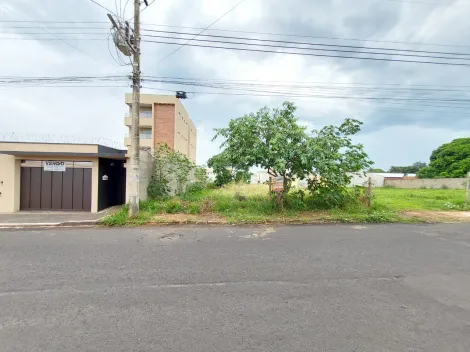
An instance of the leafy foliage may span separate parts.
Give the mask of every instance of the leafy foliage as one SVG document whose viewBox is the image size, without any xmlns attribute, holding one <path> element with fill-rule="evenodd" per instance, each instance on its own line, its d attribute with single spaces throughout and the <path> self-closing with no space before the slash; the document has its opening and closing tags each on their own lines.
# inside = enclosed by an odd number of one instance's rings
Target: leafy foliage
<svg viewBox="0 0 470 352">
<path fill-rule="evenodd" d="M 166 182 L 168 181 L 164 180 L 158 180 L 157 178 L 153 177 L 152 177 L 148 185 L 147 189 L 147 193 L 150 199 L 163 199 L 168 198 L 170 194 L 170 190 Z"/>
<path fill-rule="evenodd" d="M 414 165 L 408 166 L 391 166 L 389 172 L 394 173 L 414 174 L 418 173 L 419 170 L 425 167 L 426 167 L 426 163 L 418 161 L 413 164 Z"/>
<path fill-rule="evenodd" d="M 274 109 L 264 108 L 258 111 L 230 121 L 227 128 L 217 129 L 214 139 L 223 138 L 223 152 L 215 157 L 226 159 L 226 165 L 237 165 L 239 169 L 248 169 L 254 165 L 266 169 L 270 175 L 275 177 L 282 176 L 284 181 L 284 191 L 281 197 L 288 193 L 291 183 L 295 178 L 304 179 L 309 177 L 309 189 L 312 194 L 323 199 L 328 205 L 337 205 L 342 203 L 351 177 L 347 172 L 358 172 L 367 168 L 372 164 L 365 153 L 361 144 L 354 144 L 350 137 L 360 131 L 361 122 L 351 119 L 347 119 L 339 126 L 327 126 L 318 131 L 314 130 L 311 134 L 307 133 L 306 127 L 300 125 L 294 115 L 296 108 L 292 102 L 284 102 L 281 108 Z"/>
<path fill-rule="evenodd" d="M 369 168 L 367 171 L 367 172 L 372 173 L 385 173 L 386 171 L 380 168 Z"/>
<path fill-rule="evenodd" d="M 216 176 L 215 180 L 215 184 L 220 187 L 229 183 L 233 181 L 239 182 L 243 182 L 248 183 L 252 174 L 248 170 L 248 168 L 238 164 L 230 156 L 226 151 L 212 157 L 208 161 L 208 166 L 212 168 Z"/>
<path fill-rule="evenodd" d="M 266 169 L 271 176 L 284 176 L 284 187 L 287 193 L 293 177 L 298 173 L 303 173 L 302 160 L 306 159 L 306 142 L 308 138 L 306 131 L 306 127 L 298 125 L 297 120 L 294 116 L 296 108 L 292 102 L 285 102 L 280 109 L 270 109 L 266 107 L 258 111 L 230 121 L 228 128 L 217 129 L 215 138 L 222 137 L 224 141 L 221 146 L 225 148 L 224 152 L 232 164 L 241 165 L 241 169 L 248 169 L 253 166 L 258 166 Z"/>
<path fill-rule="evenodd" d="M 205 184 L 204 184 L 200 182 L 195 182 L 187 185 L 186 189 L 186 193 L 190 193 L 188 194 L 202 192 L 205 188 Z"/>
<path fill-rule="evenodd" d="M 201 184 L 205 186 L 209 181 L 207 173 L 206 168 L 199 166 L 198 165 L 195 169 L 194 173 L 195 177 L 195 182 Z"/>
<path fill-rule="evenodd" d="M 199 173 L 199 177 L 203 177 L 201 172 L 197 170 L 196 165 L 193 163 L 185 156 L 179 152 L 171 149 L 165 144 L 160 144 L 156 149 L 153 157 L 154 169 L 152 176 L 147 189 L 148 196 L 152 199 L 162 199 L 168 197 L 171 191 L 170 184 L 172 180 L 176 181 L 176 193 L 180 194 L 184 193 L 186 185 L 188 182 L 191 170 L 195 170 L 195 174 Z"/>
<path fill-rule="evenodd" d="M 456 139 L 449 143 L 444 144 L 432 152 L 429 166 L 422 168 L 418 173 L 418 178 L 461 178 L 466 177 L 467 173 L 470 172 L 470 138 L 459 138 L 461 139 Z"/>
<path fill-rule="evenodd" d="M 323 201 L 327 206 L 339 206 L 345 203 L 348 197 L 347 187 L 352 177 L 351 173 L 357 173 L 369 167 L 372 163 L 363 149 L 363 144 L 353 144 L 351 137 L 359 132 L 362 124 L 359 120 L 347 119 L 339 126 L 327 126 L 318 131 L 313 131 L 313 136 L 309 139 L 308 146 L 308 169 L 313 176 L 308 181 L 308 188 L 311 194 Z"/>
</svg>

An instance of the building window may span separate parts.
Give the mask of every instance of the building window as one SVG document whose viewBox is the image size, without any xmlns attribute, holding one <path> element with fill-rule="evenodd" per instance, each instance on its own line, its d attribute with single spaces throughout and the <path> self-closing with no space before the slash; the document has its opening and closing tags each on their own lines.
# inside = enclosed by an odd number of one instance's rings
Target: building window
<svg viewBox="0 0 470 352">
<path fill-rule="evenodd" d="M 152 116 L 152 111 L 150 110 L 141 110 L 139 116 L 139 117 L 144 118 L 151 118 Z"/>
<path fill-rule="evenodd" d="M 152 139 L 152 131 L 150 129 L 146 129 L 144 130 L 140 130 L 140 139 Z"/>
</svg>

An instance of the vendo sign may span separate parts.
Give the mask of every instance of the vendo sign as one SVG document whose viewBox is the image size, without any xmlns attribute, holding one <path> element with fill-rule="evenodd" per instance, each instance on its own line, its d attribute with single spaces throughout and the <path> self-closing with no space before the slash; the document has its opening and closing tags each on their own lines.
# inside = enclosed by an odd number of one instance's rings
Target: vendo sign
<svg viewBox="0 0 470 352">
<path fill-rule="evenodd" d="M 43 169 L 44 171 L 61 172 L 65 172 L 66 170 L 65 162 L 63 161 L 43 161 Z"/>
</svg>

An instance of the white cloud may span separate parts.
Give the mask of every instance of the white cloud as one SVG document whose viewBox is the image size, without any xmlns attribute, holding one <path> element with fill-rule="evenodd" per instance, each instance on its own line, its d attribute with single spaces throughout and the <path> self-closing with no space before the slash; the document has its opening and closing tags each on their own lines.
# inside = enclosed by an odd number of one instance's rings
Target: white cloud
<svg viewBox="0 0 470 352">
<path fill-rule="evenodd" d="M 204 48 L 186 47 L 160 63 L 160 59 L 173 50 L 176 46 L 148 43 L 142 43 L 142 70 L 146 75 L 184 77 L 218 78 L 229 80 L 250 80 L 254 82 L 278 81 L 290 86 L 297 82 L 311 82 L 304 92 L 318 97 L 291 98 L 298 106 L 298 117 L 310 129 L 338 123 L 348 116 L 365 121 L 365 133 L 358 137 L 379 166 L 386 168 L 392 164 L 404 164 L 420 160 L 427 160 L 432 150 L 458 136 L 469 136 L 468 116 L 465 109 L 455 108 L 456 103 L 440 103 L 439 98 L 467 98 L 467 92 L 425 93 L 434 100 L 427 102 L 396 101 L 387 105 L 382 101 L 346 99 L 339 96 L 372 97 L 376 96 L 413 98 L 422 93 L 410 90 L 404 94 L 392 89 L 388 84 L 470 85 L 469 68 L 335 59 L 331 58 L 228 51 Z M 212 27 L 244 31 L 293 33 L 321 37 L 342 37 L 468 45 L 470 24 L 465 15 L 470 9 L 470 3 L 462 0 L 445 7 L 383 1 L 359 0 L 352 7 L 349 0 L 294 0 L 290 2 L 278 0 L 247 0 Z M 121 142 L 126 130 L 122 122 L 125 110 L 124 93 L 131 88 L 0 88 L 0 101 L 4 118 L 0 119 L 0 131 L 57 134 L 91 135 Z M 110 56 L 106 41 L 67 41 L 81 50 L 75 49 L 60 41 L 2 40 L 24 30 L 11 28 L 15 23 L 0 23 L 0 40 L 3 46 L 0 61 L 0 76 L 48 76 L 129 74 L 131 68 L 118 66 Z M 264 106 L 278 107 L 285 98 L 279 97 L 208 95 L 200 94 L 183 102 L 198 127 L 198 162 L 204 162 L 218 151 L 218 143 L 211 142 L 213 128 L 226 125 L 229 119 L 254 111 Z M 148 24 L 206 27 L 236 4 L 239 0 L 176 0 L 172 1 L 157 1 L 142 13 L 142 22 Z M 34 3 L 20 0 L 6 3 L 13 11 L 0 11 L 0 20 L 107 21 L 106 11 L 88 1 L 64 2 L 49 0 Z M 354 41 L 341 41 L 271 36 L 268 38 L 315 42 L 440 51 L 463 51 L 469 49 Z M 207 91 L 207 88 L 173 86 L 152 84 L 152 86 L 170 90 Z M 102 5 L 115 12 L 115 0 L 99 0 Z M 105 39 L 108 24 L 100 24 L 97 37 Z M 376 89 L 362 90 L 356 87 L 366 82 Z M 326 93 L 340 97 L 333 99 L 320 98 Z M 132 4 L 128 4 L 126 14 L 128 19 L 132 13 Z M 40 28 L 32 28 L 27 31 L 41 33 Z M 234 34 L 229 32 L 209 32 L 224 35 Z M 23 38 L 40 36 L 21 34 Z M 430 105 L 451 105 L 440 108 Z M 278 90 L 273 82 L 272 91 Z M 237 32 L 235 36 L 247 36 Z"/>
</svg>

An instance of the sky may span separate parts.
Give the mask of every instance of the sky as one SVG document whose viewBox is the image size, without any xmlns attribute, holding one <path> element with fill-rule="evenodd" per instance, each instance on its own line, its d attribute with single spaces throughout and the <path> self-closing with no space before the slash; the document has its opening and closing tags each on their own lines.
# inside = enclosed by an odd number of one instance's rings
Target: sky
<svg viewBox="0 0 470 352">
<path fill-rule="evenodd" d="M 245 93 L 234 96 L 235 91 L 143 81 L 142 93 L 169 94 L 177 90 L 193 91 L 183 103 L 198 130 L 197 163 L 202 164 L 219 151 L 220 141 L 212 141 L 213 129 L 226 126 L 228 121 L 267 106 L 275 109 L 287 99 L 296 103 L 299 122 L 312 130 L 331 124 L 338 124 L 346 118 L 356 118 L 364 123 L 362 132 L 354 139 L 363 145 L 376 167 L 387 169 L 392 165 L 409 165 L 417 161 L 429 162 L 430 153 L 440 145 L 457 138 L 470 136 L 470 109 L 466 109 L 470 86 L 470 66 L 363 60 L 358 59 L 228 50 L 186 46 L 166 58 L 177 46 L 143 41 L 142 46 L 142 74 L 146 76 L 209 79 L 260 84 L 266 89 L 277 90 L 270 85 L 282 86 L 281 93 L 274 95 Z M 184 31 L 197 34 L 200 30 L 180 27 L 205 28 L 217 20 L 204 34 L 377 48 L 414 50 L 405 60 L 437 61 L 415 55 L 441 56 L 445 53 L 470 53 L 470 2 L 466 0 L 314 0 L 245 0 L 226 15 L 241 0 L 148 0 L 152 4 L 141 13 L 142 29 L 149 30 Z M 64 1 L 60 0 L 5 0 L 0 7 L 0 77 L 128 76 L 132 70 L 129 65 L 120 65 L 112 42 L 109 37 L 108 11 L 89 0 Z M 128 109 L 124 102 L 124 93 L 132 91 L 125 79 L 118 81 L 55 86 L 6 84 L 0 85 L 0 139 L 99 142 L 121 147 L 126 130 L 124 116 Z M 102 6 L 126 19 L 132 18 L 132 3 L 125 0 L 95 0 Z M 306 96 L 292 96 L 289 92 L 300 85 Z M 416 51 L 435 52 L 421 54 Z"/>
</svg>

